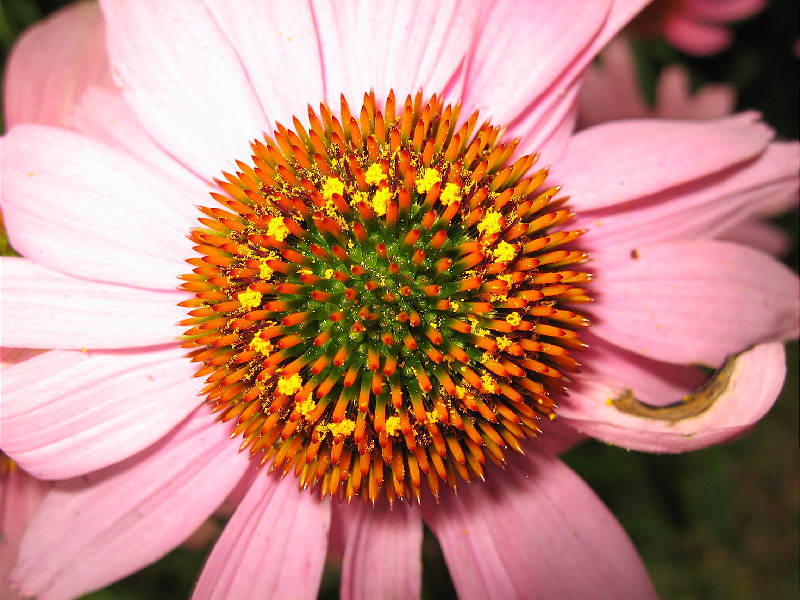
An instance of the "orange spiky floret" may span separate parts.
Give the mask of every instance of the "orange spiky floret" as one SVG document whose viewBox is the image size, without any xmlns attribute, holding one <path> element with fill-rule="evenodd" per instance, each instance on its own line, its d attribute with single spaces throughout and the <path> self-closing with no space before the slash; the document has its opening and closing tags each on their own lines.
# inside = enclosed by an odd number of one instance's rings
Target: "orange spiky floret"
<svg viewBox="0 0 800 600">
<path fill-rule="evenodd" d="M 234 435 L 243 436 L 242 449 L 284 475 L 294 471 L 302 488 L 316 486 L 321 494 L 376 501 L 382 489 L 390 503 L 399 498 L 421 498 L 423 482 L 437 498 L 441 481 L 455 489 L 459 480 L 484 479 L 486 458 L 502 465 L 506 448 L 521 452 L 521 439 L 538 436 L 537 418 L 556 416 L 553 395 L 565 390 L 565 372 L 578 366 L 569 351 L 583 347 L 576 333 L 589 322 L 563 304 L 590 300 L 584 286 L 591 275 L 571 269 L 587 255 L 568 246 L 583 232 L 555 230 L 571 218 L 555 188 L 542 190 L 548 169 L 526 175 L 537 159 L 533 154 L 509 162 L 518 142 L 498 144 L 499 128 L 478 121 L 477 111 L 458 127 L 460 106 L 444 106 L 435 95 L 424 103 L 421 93 L 407 97 L 397 116 L 393 91 L 381 111 L 373 93 L 366 94 L 361 109 L 353 114 L 343 97 L 338 118 L 323 104 L 318 115 L 309 107 L 309 128 L 294 119 L 294 132 L 279 124 L 273 138 L 252 142 L 252 165 L 237 161 L 237 174 L 224 173 L 213 198 L 225 208 L 202 208 L 201 227 L 190 234 L 201 257 L 187 260 L 194 268 L 182 286 L 198 296 L 182 305 L 192 308 L 184 341 L 207 384 L 203 391 L 222 421 L 235 421 Z"/>
</svg>

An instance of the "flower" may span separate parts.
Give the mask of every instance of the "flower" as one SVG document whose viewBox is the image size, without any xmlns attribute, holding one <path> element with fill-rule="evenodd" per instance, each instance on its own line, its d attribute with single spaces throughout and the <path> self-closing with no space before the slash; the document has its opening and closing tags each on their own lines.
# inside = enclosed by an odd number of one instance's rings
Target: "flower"
<svg viewBox="0 0 800 600">
<path fill-rule="evenodd" d="M 392 16 L 347 3 L 281 6 L 254 2 L 233 12 L 228 3 L 207 2 L 207 9 L 109 1 L 102 4 L 111 70 L 120 89 L 91 87 L 79 97 L 65 129 L 19 124 L 4 137 L 2 206 L 12 244 L 23 258 L 3 258 L 3 343 L 50 350 L 8 369 L 3 381 L 2 448 L 23 467 L 42 479 L 68 479 L 49 492 L 26 531 L 13 577 L 23 593 L 54 598 L 74 597 L 134 571 L 181 543 L 232 493 L 240 500 L 200 576 L 195 597 L 315 597 L 332 526 L 343 534 L 342 597 L 419 596 L 422 519 L 437 536 L 461 597 L 654 596 L 646 572 L 624 531 L 583 482 L 554 456 L 580 432 L 634 449 L 677 452 L 720 442 L 752 426 L 774 403 L 785 369 L 781 340 L 798 335 L 797 278 L 771 257 L 713 237 L 767 202 L 796 192 L 797 145 L 771 143 L 772 132 L 751 113 L 705 122 L 620 121 L 572 133 L 580 75 L 595 54 L 640 7 L 641 3 L 495 2 L 473 9 L 439 4 L 398 4 Z M 335 288 L 381 265 L 381 245 L 410 247 L 396 274 L 452 268 L 460 290 L 442 298 L 439 283 L 410 280 L 357 310 L 362 326 L 350 315 L 353 351 L 385 370 L 393 354 L 368 351 L 400 339 L 378 312 L 405 294 L 428 309 L 396 331 L 415 334 L 396 409 L 380 432 L 378 401 L 366 405 L 373 435 L 363 475 L 385 478 L 380 495 L 352 484 L 376 504 L 319 498 L 337 477 L 330 457 L 359 426 L 324 412 L 327 445 L 312 475 L 299 463 L 299 480 L 318 493 L 297 490 L 297 477 L 267 475 L 229 437 L 271 414 L 308 434 L 267 448 L 267 464 L 311 450 L 311 419 L 319 401 L 313 366 L 267 360 L 287 349 L 326 344 L 323 328 L 306 331 L 312 310 L 335 295 L 342 307 L 379 287 Z M 436 431 L 447 433 L 444 474 L 418 487 L 422 504 L 383 501 L 386 494 L 414 496 L 409 440 L 392 445 L 383 469 L 386 439 L 407 431 L 411 384 L 448 389 L 468 408 L 469 387 L 494 393 L 472 394 L 472 414 L 451 399 L 446 412 L 427 396 L 416 421 L 433 464 Z M 517 157 L 539 148 L 549 171 L 500 170 L 485 179 L 453 138 L 476 109 L 519 139 Z M 504 349 L 474 361 L 477 378 L 457 388 L 451 371 L 436 370 L 445 309 L 461 315 L 468 303 L 470 340 Z M 422 231 L 438 191 L 447 198 L 430 218 L 466 224 L 461 205 L 475 199 L 476 222 L 462 241 L 467 258 L 426 264 L 440 240 Z M 442 152 L 426 159 L 427 133 L 413 141 L 430 96 L 416 95 L 419 88 L 445 102 L 430 102 L 431 118 L 460 98 L 465 121 L 443 130 Z M 556 372 L 574 367 L 580 316 L 565 308 L 568 300 L 587 300 L 583 290 L 588 270 L 598 275 L 589 292 L 597 301 L 579 306 L 595 320 L 569 397 L 561 396 Z M 400 175 L 421 226 L 364 253 L 374 219 L 401 219 Z M 467 438 L 448 420 L 465 417 L 503 422 L 480 438 L 486 465 L 460 469 Z M 199 394 L 204 387 L 175 339 L 188 327 L 196 361 L 214 386 L 205 390 L 225 410 L 253 410 L 219 424 Z M 258 354 L 283 373 L 261 379 L 273 394 L 235 384 L 258 373 L 232 371 L 236 359 L 250 366 Z M 540 440 L 523 437 L 526 412 L 509 381 L 543 403 Z M 394 131 L 398 153 L 388 161 L 379 125 L 393 89 L 399 91 Z M 176 305 L 199 300 L 225 305 L 223 322 L 174 323 L 213 315 L 187 313 Z M 500 173 L 510 181 L 563 186 L 573 218 L 557 190 L 507 196 Z M 291 118 L 319 99 L 336 108 L 338 128 L 320 108 L 317 121 Z M 192 294 L 175 289 L 186 258 L 197 270 Z M 694 391 L 704 377 L 697 363 L 720 369 L 710 386 Z M 483 285 L 491 268 L 498 274 L 478 302 L 468 285 Z M 484 467 L 486 481 L 446 490 L 464 474 L 475 479 Z M 310 202 L 293 203 L 303 171 Z M 258 251 L 231 231 L 243 231 L 267 245 Z M 379 381 L 360 379 L 358 388 L 369 399 Z M 269 327 L 295 328 L 296 336 L 270 336 Z M 538 252 L 557 242 L 569 243 L 563 254 Z M 528 236 L 534 215 L 547 236 Z M 253 398 L 290 407 L 272 413 Z M 520 356 L 531 384 L 515 376 Z M 248 320 L 260 323 L 258 337 L 245 332 Z M 277 130 L 272 148 L 259 132 Z M 479 414 L 489 398 L 498 413 Z M 591 253 L 585 266 L 558 265 L 583 258 Z M 515 238 L 510 227 L 521 222 L 527 229 Z M 249 433 L 244 446 L 267 443 Z M 229 345 L 237 358 L 212 351 Z M 311 156 L 320 172 L 308 176 Z M 528 452 L 510 457 L 516 444 Z"/>
<path fill-rule="evenodd" d="M 652 108 L 646 102 L 637 75 L 630 43 L 626 37 L 617 37 L 600 53 L 600 64 L 593 64 L 587 69 L 580 95 L 579 122 L 582 128 L 613 120 L 633 118 L 654 118 L 695 119 L 720 117 L 732 113 L 736 102 L 735 91 L 731 86 L 723 84 L 705 85 L 692 94 L 689 83 L 689 74 L 686 68 L 677 64 L 670 65 L 661 72 L 656 83 L 655 103 Z"/>
<path fill-rule="evenodd" d="M 646 103 L 636 72 L 631 46 L 627 38 L 620 36 L 611 42 L 601 53 L 601 64 L 594 64 L 589 67 L 583 80 L 579 101 L 579 127 L 583 128 L 618 119 L 653 118 L 684 119 L 698 119 L 720 117 L 732 113 L 736 99 L 734 89 L 724 84 L 707 85 L 692 93 L 689 86 L 689 73 L 683 65 L 673 64 L 663 70 L 656 83 L 655 104 L 652 108 Z M 738 223 L 720 235 L 720 238 L 755 247 L 776 256 L 785 255 L 791 243 L 785 233 L 763 219 L 776 216 L 795 207 L 797 203 L 795 196 L 787 195 L 777 202 L 763 208 L 750 218 Z"/>
<path fill-rule="evenodd" d="M 733 36 L 725 24 L 751 17 L 762 10 L 766 0 L 654 0 L 633 22 L 629 28 L 637 35 L 646 37 L 661 35 L 671 44 L 683 52 L 699 56 L 713 55 L 727 48 L 731 44 Z"/>
</svg>

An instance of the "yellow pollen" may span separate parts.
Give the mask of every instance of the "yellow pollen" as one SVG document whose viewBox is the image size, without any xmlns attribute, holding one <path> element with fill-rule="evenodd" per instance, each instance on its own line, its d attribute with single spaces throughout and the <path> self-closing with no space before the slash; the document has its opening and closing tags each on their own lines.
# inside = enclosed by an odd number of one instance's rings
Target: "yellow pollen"
<svg viewBox="0 0 800 600">
<path fill-rule="evenodd" d="M 267 230 L 267 235 L 279 241 L 283 241 L 289 233 L 289 231 L 284 222 L 283 217 L 274 217 L 270 219 Z"/>
<path fill-rule="evenodd" d="M 362 201 L 368 204 L 369 197 L 367 193 L 360 191 L 356 191 L 351 195 L 350 206 L 356 206 Z"/>
<path fill-rule="evenodd" d="M 288 378 L 280 377 L 277 383 L 277 390 L 279 394 L 291 395 L 300 390 L 303 384 L 302 379 L 299 374 L 295 373 Z"/>
<path fill-rule="evenodd" d="M 374 211 L 377 216 L 381 216 L 385 215 L 392 195 L 388 187 L 382 187 L 377 190 L 373 198 L 372 205 Z"/>
<path fill-rule="evenodd" d="M 456 301 L 451 301 L 450 307 L 451 309 L 451 311 L 456 312 L 460 309 L 460 303 L 459 303 Z"/>
<path fill-rule="evenodd" d="M 467 392 L 465 387 L 460 385 L 459 385 L 455 387 L 456 393 L 456 397 L 460 399 L 464 398 L 465 397 Z"/>
<path fill-rule="evenodd" d="M 268 258 L 259 258 L 259 275 L 262 280 L 270 280 L 274 272 L 272 268 L 268 264 Z"/>
<path fill-rule="evenodd" d="M 484 372 L 481 376 L 481 380 L 484 388 L 488 391 L 492 393 L 496 393 L 498 387 L 496 383 L 493 379 L 488 373 Z"/>
<path fill-rule="evenodd" d="M 251 341 L 249 345 L 250 349 L 254 351 L 258 352 L 268 357 L 272 351 L 274 347 L 270 341 L 262 339 L 258 333 Z"/>
<path fill-rule="evenodd" d="M 503 351 L 504 350 L 509 346 L 512 344 L 511 340 L 505 336 L 501 336 L 503 337 L 498 338 L 495 340 L 497 344 L 499 350 Z"/>
<path fill-rule="evenodd" d="M 328 177 L 323 185 L 322 190 L 322 195 L 325 200 L 330 200 L 334 194 L 343 195 L 344 188 L 344 184 L 341 180 L 332 177 Z"/>
<path fill-rule="evenodd" d="M 422 177 L 416 180 L 416 189 L 418 193 L 426 193 L 437 183 L 441 182 L 441 175 L 435 168 L 426 168 Z"/>
<path fill-rule="evenodd" d="M 512 260 L 515 256 L 516 250 L 514 246 L 502 240 L 493 251 L 493 256 L 497 262 L 508 262 Z"/>
<path fill-rule="evenodd" d="M 387 418 L 385 422 L 385 430 L 389 436 L 395 436 L 400 430 L 400 420 L 398 416 L 394 415 Z"/>
<path fill-rule="evenodd" d="M 499 211 L 489 210 L 486 213 L 480 221 L 477 226 L 478 231 L 485 236 L 489 236 L 498 233 L 501 228 L 501 222 L 502 215 Z"/>
<path fill-rule="evenodd" d="M 335 438 L 341 438 L 349 435 L 355 430 L 355 422 L 349 419 L 345 419 L 338 423 L 331 423 L 327 425 L 327 428 Z"/>
<path fill-rule="evenodd" d="M 307 268 L 303 268 L 298 270 L 297 273 L 301 275 L 309 275 L 313 274 L 312 270 Z"/>
<path fill-rule="evenodd" d="M 429 424 L 433 424 L 439 422 L 440 418 L 438 410 L 426 411 L 426 422 Z"/>
<path fill-rule="evenodd" d="M 506 316 L 506 322 L 515 327 L 520 324 L 522 319 L 518 312 L 515 311 Z"/>
<path fill-rule="evenodd" d="M 334 274 L 334 270 L 331 268 L 329 268 L 324 271 L 323 275 L 325 279 L 330 279 L 332 278 Z"/>
<path fill-rule="evenodd" d="M 247 290 L 238 294 L 237 298 L 243 309 L 251 309 L 257 307 L 261 304 L 262 294 L 256 290 L 247 289 Z"/>
<path fill-rule="evenodd" d="M 365 173 L 365 177 L 367 184 L 372 185 L 377 185 L 386 180 L 387 178 L 379 164 L 375 163 L 370 166 Z"/>
<path fill-rule="evenodd" d="M 458 185 L 450 182 L 445 185 L 444 189 L 440 195 L 440 200 L 443 205 L 448 206 L 454 202 L 461 201 L 462 198 L 460 193 L 460 189 Z"/>
<path fill-rule="evenodd" d="M 493 302 L 499 301 L 503 301 L 507 300 L 507 294 L 491 294 L 490 297 L 490 301 Z"/>
<path fill-rule="evenodd" d="M 304 401 L 298 403 L 297 408 L 298 412 L 306 419 L 308 419 L 315 409 L 316 405 L 312 398 L 312 393 L 309 393 L 307 397 Z"/>
</svg>

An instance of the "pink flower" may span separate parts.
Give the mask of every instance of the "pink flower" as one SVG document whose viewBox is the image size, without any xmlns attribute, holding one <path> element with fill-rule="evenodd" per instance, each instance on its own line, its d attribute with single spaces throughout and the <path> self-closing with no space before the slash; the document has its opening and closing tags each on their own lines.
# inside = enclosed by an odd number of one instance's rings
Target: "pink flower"
<svg viewBox="0 0 800 600">
<path fill-rule="evenodd" d="M 723 84 L 707 85 L 692 93 L 689 82 L 689 74 L 685 67 L 675 64 L 666 67 L 661 73 L 656 83 L 655 104 L 651 107 L 645 100 L 638 77 L 629 41 L 624 37 L 617 37 L 600 54 L 601 62 L 593 64 L 588 68 L 583 81 L 579 102 L 579 123 L 582 128 L 617 119 L 660 118 L 683 119 L 695 119 L 721 117 L 732 113 L 736 102 L 735 90 L 730 86 Z"/>
<path fill-rule="evenodd" d="M 751 17 L 763 9 L 767 0 L 655 0 L 631 23 L 631 29 L 639 35 L 646 36 L 661 35 L 671 44 L 683 52 L 699 56 L 706 56 L 718 53 L 730 46 L 733 36 L 726 24 Z"/>
<path fill-rule="evenodd" d="M 781 341 L 798 335 L 797 277 L 768 255 L 715 237 L 769 203 L 793 195 L 797 188 L 798 145 L 771 142 L 772 132 L 751 113 L 703 122 L 646 120 L 609 123 L 572 134 L 580 76 L 595 54 L 637 11 L 643 2 L 551 1 L 528 5 L 502 1 L 469 6 L 398 3 L 391 13 L 354 3 L 286 5 L 252 2 L 231 12 L 229 3 L 207 1 L 202 11 L 194 3 L 102 2 L 109 64 L 119 89 L 91 86 L 78 97 L 62 128 L 22 124 L 11 128 L 2 145 L 2 207 L 12 244 L 24 258 L 3 258 L 2 337 L 6 345 L 50 350 L 3 372 L 2 450 L 38 478 L 63 480 L 45 498 L 25 533 L 13 577 L 23 593 L 49 599 L 74 597 L 133 572 L 179 545 L 231 494 L 240 501 L 198 580 L 196 598 L 315 597 L 332 527 L 342 535 L 342 597 L 418 597 L 423 518 L 437 535 L 460 597 L 652 597 L 654 592 L 636 551 L 618 523 L 586 485 L 554 456 L 580 433 L 633 449 L 675 453 L 727 440 L 752 426 L 772 406 L 786 373 Z M 522 442 L 527 454 L 509 458 L 504 472 L 487 462 L 486 481 L 442 491 L 438 505 L 424 487 L 422 504 L 348 503 L 298 489 L 294 476 L 266 475 L 230 439 L 232 426 L 215 421 L 199 393 L 203 387 L 178 343 L 187 293 L 174 287 L 187 258 L 199 259 L 186 239 L 221 170 L 252 177 L 233 161 L 251 157 L 250 140 L 322 99 L 338 107 L 340 93 L 356 109 L 364 93 L 374 89 L 380 111 L 390 89 L 399 90 L 398 101 L 420 88 L 463 102 L 465 118 L 476 109 L 520 140 L 518 155 L 540 149 L 551 181 L 563 186 L 577 215 L 570 224 L 591 256 L 591 333 L 569 396 L 556 395 L 558 420 L 542 424 L 541 439 L 525 443 L 497 400 L 499 444 L 486 431 L 481 453 Z M 566 321 L 563 326 L 504 305 L 513 298 L 487 300 L 498 331 L 509 331 L 503 347 L 551 339 L 537 354 L 523 352 L 527 370 L 552 374 L 546 386 L 559 387 L 547 362 L 569 368 L 566 354 L 581 319 L 538 302 L 529 306 Z M 26 106 L 16 91 L 42 71 L 14 67 L 39 53 L 35 39 L 63 40 L 70 22 L 53 20 L 23 39 L 8 67 L 8 106 Z M 511 273 L 522 273 L 524 261 L 497 241 L 510 212 L 495 196 L 497 210 L 486 208 L 470 256 L 490 254 Z M 338 185 L 362 183 L 371 193 L 351 206 L 389 214 L 394 197 L 377 202 L 388 172 L 348 164 L 351 180 L 327 176 L 320 200 L 345 201 Z M 441 419 L 472 415 L 453 403 L 454 416 L 425 405 L 428 430 L 448 433 L 446 478 L 484 473 L 471 453 L 468 472 L 456 456 L 470 446 L 458 427 L 435 426 Z M 413 197 L 458 207 L 472 188 L 454 171 L 451 190 L 416 162 Z M 547 270 L 528 263 L 558 303 L 582 299 L 581 272 Z M 510 352 L 484 357 L 500 375 L 487 385 L 510 399 L 525 387 Z M 263 257 L 264 270 L 250 287 L 231 296 L 245 309 L 258 310 L 282 261 Z M 251 232 L 283 243 L 299 225 L 274 213 Z M 315 402 L 294 398 L 285 423 L 309 422 Z M 354 110 L 349 127 L 377 133 L 378 115 Z M 409 325 L 431 357 L 436 355 L 437 333 Z M 33 98 L 44 112 L 66 99 L 62 88 Z M 56 74 L 64 67 L 63 41 L 42 65 Z M 705 377 L 695 364 L 721 368 L 712 385 L 693 392 Z M 375 454 L 385 487 L 399 471 L 393 454 L 386 469 Z M 288 262 L 305 247 L 298 242 L 274 246 Z M 282 401 L 297 390 L 288 378 L 268 402 Z M 462 296 L 442 297 L 429 285 L 425 292 L 452 310 Z M 334 441 L 356 433 L 334 430 L 346 420 L 324 420 Z M 249 257 L 225 277 L 253 277 Z M 283 327 L 307 323 L 301 309 L 280 319 Z M 249 197 L 264 190 L 224 184 L 225 192 Z M 500 348 L 500 336 L 474 334 L 475 343 Z M 235 390 L 238 374 L 228 373 L 222 394 Z M 520 336 L 520 323 L 541 328 L 535 336 Z M 406 494 L 417 489 L 410 474 L 399 481 Z M 407 470 L 410 443 L 396 443 Z M 518 401 L 511 415 L 524 425 L 525 409 Z M 216 275 L 200 272 L 197 294 Z M 379 434 L 377 403 L 366 411 Z M 334 469 L 315 464 L 330 485 Z M 580 257 L 531 254 L 558 262 Z M 288 152 L 298 161 L 309 159 L 299 147 Z M 226 415 L 238 406 L 218 397 Z M 478 306 L 475 323 L 490 326 Z M 353 243 L 363 235 L 351 220 Z M 231 245 L 230 258 L 246 252 Z"/>
<path fill-rule="evenodd" d="M 708 84 L 692 94 L 690 88 L 688 71 L 681 65 L 670 65 L 663 70 L 656 83 L 655 105 L 650 107 L 644 97 L 638 78 L 630 45 L 626 37 L 617 37 L 601 52 L 601 64 L 591 64 L 584 77 L 579 99 L 579 129 L 618 119 L 658 118 L 681 119 L 699 119 L 719 117 L 732 113 L 735 105 L 735 89 L 723 84 Z M 791 243 L 785 233 L 764 220 L 797 207 L 797 198 L 789 194 L 778 202 L 765 206 L 750 218 L 734 225 L 718 237 L 758 248 L 777 256 L 787 254 Z"/>
</svg>

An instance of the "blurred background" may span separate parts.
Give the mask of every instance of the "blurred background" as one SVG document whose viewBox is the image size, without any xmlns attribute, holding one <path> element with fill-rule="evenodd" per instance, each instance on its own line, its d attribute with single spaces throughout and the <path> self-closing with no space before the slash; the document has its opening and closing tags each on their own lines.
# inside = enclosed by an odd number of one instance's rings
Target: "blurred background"
<svg viewBox="0 0 800 600">
<path fill-rule="evenodd" d="M 688 454 L 664 456 L 641 454 L 590 441 L 571 450 L 563 459 L 595 490 L 625 527 L 641 554 L 662 599 L 794 599 L 800 597 L 798 534 L 800 523 L 800 458 L 798 447 L 798 346 L 795 342 L 788 347 L 789 372 L 784 391 L 771 412 L 750 432 L 731 443 Z M 660 39 L 636 42 L 636 58 L 645 96 L 652 100 L 657 76 L 668 64 L 681 63 L 688 66 L 694 88 L 709 83 L 727 83 L 738 89 L 738 109 L 758 109 L 783 139 L 798 139 L 799 35 L 800 9 L 796 0 L 773 0 L 760 15 L 732 26 L 736 37 L 733 47 L 711 58 L 696 58 L 681 53 Z M 86 600 L 126 600 L 187 598 L 213 542 L 213 537 L 196 543 L 194 548 L 180 548 L 151 566 L 107 588 L 85 596 Z M 0 0 L 0 49 L 3 66 L 13 42 L 26 27 L 67 3 L 54 0 Z M 437 540 L 427 532 L 424 540 L 423 597 L 429 599 L 456 598 Z M 798 216 L 796 212 L 775 220 L 791 236 L 791 253 L 784 259 L 795 271 L 798 267 Z M 338 599 L 338 571 L 326 568 L 320 595 L 321 599 Z"/>
</svg>

